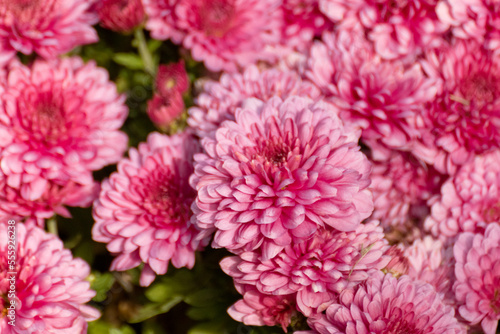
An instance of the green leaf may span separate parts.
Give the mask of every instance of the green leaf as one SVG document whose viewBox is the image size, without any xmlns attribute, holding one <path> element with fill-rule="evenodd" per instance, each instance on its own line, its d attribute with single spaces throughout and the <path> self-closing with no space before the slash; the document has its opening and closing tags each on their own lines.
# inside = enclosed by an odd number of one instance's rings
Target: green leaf
<svg viewBox="0 0 500 334">
<path fill-rule="evenodd" d="M 115 277 L 109 272 L 105 273 L 101 273 L 96 271 L 91 274 L 91 288 L 96 291 L 96 296 L 92 300 L 96 302 L 100 302 L 104 301 L 107 297 L 107 293 L 115 282 Z"/>
<path fill-rule="evenodd" d="M 129 326 L 128 325 L 124 325 L 120 328 L 116 328 L 110 324 L 106 322 L 99 320 L 91 322 L 88 325 L 88 334 L 136 334 L 134 330 Z"/>
<path fill-rule="evenodd" d="M 191 319 L 196 320 L 208 320 L 216 318 L 220 313 L 220 311 L 218 308 L 211 306 L 207 306 L 209 307 L 193 307 L 189 309 L 188 308 L 187 314 Z"/>
<path fill-rule="evenodd" d="M 189 330 L 187 334 L 229 334 L 229 333 L 224 327 L 224 323 L 218 322 L 207 322 L 196 325 L 190 329 Z"/>
<path fill-rule="evenodd" d="M 146 297 L 151 301 L 154 302 L 159 303 L 167 301 L 173 297 L 175 296 L 179 296 L 179 294 L 169 285 L 162 282 L 151 286 L 145 292 Z"/>
<path fill-rule="evenodd" d="M 148 48 L 151 53 L 155 53 L 161 46 L 163 43 L 163 42 L 158 40 L 152 39 L 150 39 L 147 44 L 148 46 Z"/>
<path fill-rule="evenodd" d="M 113 60 L 117 63 L 129 69 L 134 70 L 142 70 L 144 67 L 143 61 L 139 55 L 132 53 L 117 53 L 113 56 Z"/>
<path fill-rule="evenodd" d="M 131 323 L 137 323 L 151 318 L 157 315 L 165 313 L 182 301 L 183 297 L 179 296 L 176 296 L 163 303 L 148 304 L 139 309 L 139 311 L 128 321 Z"/>
<path fill-rule="evenodd" d="M 217 300 L 220 294 L 220 292 L 213 289 L 203 289 L 190 294 L 185 298 L 185 302 L 190 305 L 200 307 L 212 305 L 217 302 Z"/>
</svg>

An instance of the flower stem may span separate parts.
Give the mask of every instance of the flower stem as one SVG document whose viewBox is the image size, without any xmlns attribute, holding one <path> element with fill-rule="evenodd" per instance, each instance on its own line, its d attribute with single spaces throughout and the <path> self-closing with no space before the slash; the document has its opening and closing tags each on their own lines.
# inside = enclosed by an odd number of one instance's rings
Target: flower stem
<svg viewBox="0 0 500 334">
<path fill-rule="evenodd" d="M 58 234 L 58 232 L 57 221 L 55 217 L 56 216 L 52 217 L 47 221 L 47 224 L 48 232 L 53 234 L 57 236 Z"/>
<path fill-rule="evenodd" d="M 155 76 L 156 72 L 155 66 L 152 55 L 149 50 L 147 45 L 145 36 L 142 28 L 137 28 L 134 33 L 137 44 L 138 51 L 140 56 L 143 61 L 145 71 L 153 77 Z"/>
</svg>

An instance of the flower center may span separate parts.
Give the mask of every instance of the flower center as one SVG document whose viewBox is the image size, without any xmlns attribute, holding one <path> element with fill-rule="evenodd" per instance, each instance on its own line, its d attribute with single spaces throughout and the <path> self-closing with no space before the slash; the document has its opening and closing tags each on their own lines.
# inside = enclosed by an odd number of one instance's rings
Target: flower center
<svg viewBox="0 0 500 334">
<path fill-rule="evenodd" d="M 31 131 L 34 138 L 40 142 L 49 143 L 58 142 L 66 131 L 65 132 L 64 110 L 58 101 L 54 101 L 51 93 L 47 93 L 41 95 L 39 100 L 34 103 L 31 115 L 27 129 Z"/>
<path fill-rule="evenodd" d="M 204 1 L 200 9 L 201 28 L 203 29 L 208 36 L 221 37 L 225 35 L 232 27 L 235 12 L 235 8 L 230 0 L 215 0 L 211 1 Z"/>
<path fill-rule="evenodd" d="M 148 213 L 155 217 L 161 216 L 168 219 L 166 221 L 162 220 L 158 223 L 165 223 L 169 224 L 174 223 L 186 223 L 189 219 L 191 214 L 190 210 L 190 206 L 195 197 L 195 193 L 193 189 L 173 171 L 167 166 L 158 167 L 151 171 L 146 175 L 140 176 L 132 179 L 132 188 L 137 190 L 144 195 L 144 199 L 142 206 Z M 157 218 L 152 220 L 156 222 Z"/>
<path fill-rule="evenodd" d="M 386 329 L 379 333 L 384 334 L 419 334 L 423 333 L 423 330 L 415 328 L 413 324 L 409 323 L 405 318 L 404 310 L 397 309 L 392 311 L 393 315 L 386 325 Z"/>
<path fill-rule="evenodd" d="M 493 101 L 497 95 L 499 83 L 497 78 L 491 78 L 487 73 L 476 73 L 464 81 L 459 89 L 460 92 L 464 99 L 452 95 L 451 99 L 461 103 L 466 106 L 475 106 L 480 108 Z"/>
<path fill-rule="evenodd" d="M 269 140 L 258 138 L 257 147 L 257 153 L 254 157 L 255 159 L 259 157 L 265 161 L 275 166 L 280 167 L 287 162 L 288 157 L 292 150 L 291 146 L 280 138 L 272 138 Z"/>
</svg>

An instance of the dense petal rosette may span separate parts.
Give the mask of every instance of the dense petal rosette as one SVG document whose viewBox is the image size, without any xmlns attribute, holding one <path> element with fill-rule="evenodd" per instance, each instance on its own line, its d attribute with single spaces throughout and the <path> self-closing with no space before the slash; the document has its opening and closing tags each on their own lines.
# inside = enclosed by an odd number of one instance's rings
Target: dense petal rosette
<svg viewBox="0 0 500 334">
<path fill-rule="evenodd" d="M 441 190 L 441 194 L 435 196 L 429 200 L 431 207 L 431 212 L 424 225 L 434 236 L 448 242 L 452 242 L 460 232 L 482 232 L 489 223 L 499 222 L 500 216 L 500 203 L 499 199 L 500 187 L 500 152 L 496 151 L 489 154 L 477 157 L 472 161 L 464 166 L 452 177 L 445 182 Z"/>
<path fill-rule="evenodd" d="M 100 315 L 96 309 L 86 305 L 96 293 L 90 289 L 90 284 L 86 279 L 90 274 L 90 266 L 84 261 L 73 257 L 70 250 L 64 249 L 62 241 L 55 236 L 33 226 L 29 227 L 21 223 L 10 225 L 5 221 L 0 224 L 0 293 L 3 297 L 0 306 L 0 332 L 7 334 L 37 334 L 42 333 L 65 334 L 82 334 L 87 333 L 87 322 L 97 319 Z M 13 275 L 9 272 L 16 272 L 15 279 L 15 327 L 7 323 L 11 320 L 7 317 L 9 303 L 8 295 L 10 288 L 10 279 Z M 15 226 L 15 243 L 17 244 L 15 268 L 10 268 L 8 254 L 9 237 L 13 235 L 7 231 L 12 231 L 9 226 Z"/>
<path fill-rule="evenodd" d="M 300 311 L 308 316 L 315 312 L 324 310 L 343 289 L 350 288 L 368 278 L 371 271 L 384 268 L 389 261 L 389 257 L 383 255 L 388 247 L 382 230 L 376 220 L 360 226 L 354 231 L 346 232 L 327 230 L 319 231 L 313 238 L 299 244 L 287 246 L 275 258 L 262 262 L 258 253 L 254 252 L 245 252 L 237 256 L 226 258 L 221 261 L 221 267 L 229 275 L 233 277 L 236 283 L 254 285 L 259 292 L 274 295 L 285 295 L 297 293 L 297 305 Z"/>
<path fill-rule="evenodd" d="M 158 39 L 166 39 L 170 38 L 176 43 L 182 43 L 184 47 L 191 50 L 192 57 L 198 61 L 203 61 L 208 69 L 215 71 L 223 70 L 233 72 L 258 60 L 273 60 L 272 54 L 264 49 L 268 45 L 276 45 L 280 42 L 283 23 L 283 16 L 279 0 L 215 0 L 211 1 L 199 0 L 144 0 L 146 11 L 149 16 L 147 26 L 151 31 L 152 36 Z"/>
<path fill-rule="evenodd" d="M 402 63 L 397 61 L 383 61 L 375 54 L 365 40 L 363 34 L 356 29 L 352 31 L 342 31 L 335 33 L 324 33 L 322 42 L 318 42 L 312 47 L 305 76 L 319 86 L 326 98 L 340 108 L 342 119 L 363 129 L 362 138 L 369 140 L 379 140 L 384 144 L 393 148 L 407 148 L 410 142 L 418 133 L 415 128 L 415 123 L 420 112 L 426 102 L 432 101 L 437 91 L 436 79 L 430 79 L 425 77 L 420 65 L 406 66 Z"/>
<path fill-rule="evenodd" d="M 300 242 L 309 238 L 321 227 L 327 225 L 342 231 L 352 231 L 371 214 L 373 207 L 371 194 L 368 190 L 370 165 L 357 144 L 358 138 L 355 134 L 346 131 L 331 105 L 325 102 L 314 102 L 307 98 L 293 96 L 283 101 L 278 96 L 265 103 L 256 99 L 247 99 L 242 108 L 236 110 L 235 121 L 225 121 L 212 137 L 206 137 L 202 141 L 206 154 L 195 155 L 195 172 L 191 183 L 199 193 L 193 206 L 196 224 L 208 233 L 216 231 L 213 247 L 225 247 L 233 252 L 250 251 L 262 247 L 264 259 L 272 258 L 292 241 Z"/>
<path fill-rule="evenodd" d="M 375 334 L 398 334 L 402 333 L 421 334 L 466 334 L 465 329 L 460 325 L 455 317 L 453 308 L 444 304 L 434 288 L 430 284 L 419 281 L 414 281 L 408 276 L 404 275 L 397 279 L 390 274 L 385 275 L 381 272 L 376 272 L 367 280 L 365 284 L 359 285 L 355 292 L 344 293 L 340 296 L 338 304 L 333 304 L 328 307 L 326 314 L 310 318 L 308 322 L 315 332 L 321 334 L 335 334 L 339 333 L 360 334 L 370 333 Z"/>
<path fill-rule="evenodd" d="M 36 60 L 30 68 L 15 62 L 9 70 L 4 93 L 0 97 L 0 131 L 4 135 L 0 144 L 1 168 L 10 186 L 17 187 L 21 182 L 27 186 L 31 194 L 24 198 L 37 199 L 47 182 L 64 182 L 70 181 L 89 186 L 93 181 L 91 172 L 119 160 L 127 148 L 127 136 L 119 130 L 129 111 L 124 103 L 125 97 L 118 94 L 115 86 L 108 78 L 108 73 L 91 62 L 84 64 L 81 59 L 75 57 L 52 61 Z"/>
<path fill-rule="evenodd" d="M 131 31 L 142 23 L 145 18 L 145 12 L 141 0 L 102 0 L 96 4 L 100 22 L 100 24 L 104 27 L 111 30 L 124 33 Z"/>
<path fill-rule="evenodd" d="M 444 41 L 442 37 L 448 26 L 439 20 L 435 11 L 438 0 L 320 0 L 320 9 L 333 20 L 339 23 L 341 29 L 345 28 L 350 29 L 353 25 L 361 24 L 365 30 L 369 39 L 373 42 L 376 52 L 385 59 L 393 59 L 404 58 L 411 63 L 424 50 L 442 45 Z"/>
<path fill-rule="evenodd" d="M 25 54 L 37 53 L 45 58 L 54 58 L 59 55 L 70 51 L 75 47 L 79 45 L 93 43 L 98 40 L 97 32 L 91 27 L 99 20 L 97 14 L 89 10 L 95 0 L 35 0 L 31 1 L 21 0 L 0 0 L 0 64 L 5 55 L 9 54 L 13 55 L 18 51 Z"/>
<path fill-rule="evenodd" d="M 456 282 L 453 288 L 458 302 L 460 315 L 471 324 L 481 323 L 482 328 L 485 334 L 493 334 L 497 332 L 498 321 L 500 318 L 500 227 L 496 222 L 488 226 L 484 233 L 473 233 L 467 232 L 460 235 L 453 249 L 456 262 L 455 269 Z"/>
<path fill-rule="evenodd" d="M 191 213 L 190 206 L 197 194 L 189 185 L 189 178 L 193 170 L 192 161 L 193 154 L 201 150 L 198 143 L 188 132 L 169 137 L 156 133 L 150 134 L 146 143 L 140 144 L 138 150 L 131 148 L 129 152 L 129 158 L 124 159 L 118 163 L 118 171 L 103 182 L 101 192 L 94 205 L 93 215 L 96 222 L 92 231 L 94 240 L 107 243 L 108 251 L 118 255 L 111 265 L 111 270 L 127 270 L 138 266 L 141 262 L 145 263 L 141 278 L 141 285 L 148 286 L 154 279 L 156 274 L 166 274 L 170 261 L 176 268 L 185 267 L 192 268 L 195 260 L 194 252 L 209 242 L 197 239 L 199 231 L 190 223 Z"/>
<path fill-rule="evenodd" d="M 440 171 L 451 174 L 456 173 L 457 167 L 472 159 L 476 155 L 500 148 L 500 55 L 495 55 L 474 42 L 457 41 L 452 47 L 426 53 L 426 57 L 422 64 L 428 75 L 441 81 L 443 86 L 435 98 L 424 110 L 421 121 L 423 128 L 420 133 L 421 140 L 415 147 L 414 154 L 431 164 Z"/>
<path fill-rule="evenodd" d="M 190 118 L 188 120 L 188 124 L 195 129 L 196 133 L 201 137 L 211 134 L 216 131 L 222 122 L 226 120 L 234 120 L 234 114 L 237 107 L 241 107 L 242 101 L 247 98 L 254 97 L 264 101 L 268 100 L 274 96 L 279 96 L 283 99 L 293 95 L 297 95 L 313 99 L 317 99 L 320 95 L 319 90 L 311 83 L 305 80 L 302 80 L 296 72 L 289 70 L 282 70 L 273 68 L 260 70 L 257 66 L 249 65 L 242 74 L 238 73 L 233 74 L 223 73 L 219 81 L 206 81 L 203 85 L 203 89 L 200 95 L 196 99 L 196 106 L 189 109 Z"/>
</svg>

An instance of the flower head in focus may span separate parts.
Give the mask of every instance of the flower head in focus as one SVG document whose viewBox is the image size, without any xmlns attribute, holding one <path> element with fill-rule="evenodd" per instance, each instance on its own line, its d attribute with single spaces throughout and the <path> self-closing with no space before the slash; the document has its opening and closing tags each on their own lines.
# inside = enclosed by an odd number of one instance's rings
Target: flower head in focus
<svg viewBox="0 0 500 334">
<path fill-rule="evenodd" d="M 201 141 L 206 153 L 195 155 L 195 172 L 191 181 L 198 193 L 193 209 L 195 213 L 195 223 L 208 234 L 216 232 L 212 246 L 219 248 L 225 247 L 233 252 L 251 251 L 262 247 L 263 260 L 272 258 L 293 241 L 297 243 L 308 239 L 320 228 L 327 226 L 343 231 L 354 231 L 360 223 L 371 214 L 373 207 L 371 194 L 368 190 L 370 166 L 366 158 L 359 150 L 357 135 L 345 130 L 331 105 L 325 102 L 314 102 L 307 98 L 293 96 L 283 101 L 277 97 L 265 102 L 255 99 L 247 99 L 235 114 L 235 121 L 227 121 L 222 124 L 213 137 L 206 137 Z"/>
<path fill-rule="evenodd" d="M 190 206 L 196 196 L 196 192 L 189 186 L 188 180 L 193 170 L 192 161 L 193 154 L 200 151 L 198 142 L 187 131 L 170 137 L 156 133 L 150 134 L 146 143 L 140 144 L 138 150 L 132 148 L 129 152 L 129 158 L 124 159 L 118 163 L 118 171 L 103 182 L 101 192 L 94 205 L 93 215 L 96 222 L 92 231 L 93 239 L 100 242 L 105 242 L 109 251 L 118 255 L 111 265 L 111 270 L 127 270 L 135 267 L 145 262 L 140 281 L 142 286 L 148 286 L 154 279 L 156 274 L 161 275 L 166 273 L 170 262 L 175 268 L 185 267 L 192 268 L 195 260 L 194 252 L 206 244 L 208 240 L 200 240 L 198 230 L 190 224 L 191 212 Z"/>
</svg>

